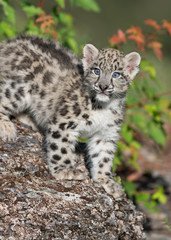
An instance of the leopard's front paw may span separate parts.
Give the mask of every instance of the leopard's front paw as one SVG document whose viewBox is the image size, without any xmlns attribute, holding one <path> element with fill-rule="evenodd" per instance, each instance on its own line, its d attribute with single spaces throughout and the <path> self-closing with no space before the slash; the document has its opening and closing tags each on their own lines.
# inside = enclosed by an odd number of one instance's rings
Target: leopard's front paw
<svg viewBox="0 0 171 240">
<path fill-rule="evenodd" d="M 16 130 L 14 124 L 10 121 L 4 120 L 0 120 L 0 138 L 4 141 L 13 141 L 16 137 Z"/>
<path fill-rule="evenodd" d="M 99 179 L 95 180 L 96 182 L 100 183 L 108 194 L 113 196 L 116 200 L 122 200 L 126 195 L 120 184 L 115 182 L 113 179 L 107 178 L 97 178 Z"/>
<path fill-rule="evenodd" d="M 86 178 L 86 174 L 82 171 L 79 169 L 67 168 L 69 169 L 58 169 L 57 171 L 53 172 L 53 176 L 58 180 L 82 180 Z"/>
</svg>

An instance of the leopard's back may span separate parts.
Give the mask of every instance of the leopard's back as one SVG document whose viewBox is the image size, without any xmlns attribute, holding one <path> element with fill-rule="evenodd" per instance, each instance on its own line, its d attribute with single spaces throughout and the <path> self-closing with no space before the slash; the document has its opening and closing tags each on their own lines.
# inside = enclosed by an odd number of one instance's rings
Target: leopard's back
<svg viewBox="0 0 171 240">
<path fill-rule="evenodd" d="M 30 82 L 36 82 L 40 84 L 45 85 L 50 82 L 50 78 L 49 73 L 54 72 L 56 76 L 54 81 L 58 82 L 59 78 L 67 75 L 71 71 L 77 70 L 77 65 L 80 65 L 80 60 L 72 53 L 66 49 L 61 46 L 57 41 L 57 43 L 41 38 L 30 36 L 21 36 L 19 37 L 8 41 L 0 45 L 0 72 L 4 79 L 10 79 L 14 81 L 29 83 Z"/>
<path fill-rule="evenodd" d="M 37 37 L 26 36 L 22 36 L 15 39 L 10 40 L 7 42 L 0 45 L 0 98 L 3 99 L 0 105 L 8 105 L 10 114 L 16 116 L 23 111 L 31 115 L 31 116 L 38 125 L 45 124 L 47 120 L 53 113 L 57 104 L 63 95 L 65 89 L 72 84 L 73 75 L 79 77 L 80 60 L 71 52 L 64 48 L 57 42 L 57 43 Z"/>
</svg>

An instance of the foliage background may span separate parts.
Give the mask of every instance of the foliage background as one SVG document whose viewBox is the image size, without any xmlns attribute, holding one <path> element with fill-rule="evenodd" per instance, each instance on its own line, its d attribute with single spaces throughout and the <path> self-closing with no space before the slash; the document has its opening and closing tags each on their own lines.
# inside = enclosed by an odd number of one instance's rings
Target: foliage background
<svg viewBox="0 0 171 240">
<path fill-rule="evenodd" d="M 143 136 L 148 138 L 155 142 L 159 148 L 163 148 L 168 140 L 164 125 L 170 123 L 171 119 L 171 105 L 170 100 L 171 80 L 170 82 L 171 70 L 170 64 L 171 56 L 171 43 L 170 28 L 164 30 L 162 21 L 165 19 L 171 21 L 170 17 L 171 1 L 167 0 L 162 1 L 158 0 L 149 0 L 139 1 L 135 0 L 129 1 L 124 0 L 120 1 L 116 0 L 101 0 L 97 1 L 93 0 L 42 0 L 0 0 L 0 40 L 11 38 L 21 33 L 34 34 L 34 35 L 45 36 L 54 40 L 58 40 L 64 45 L 70 48 L 77 54 L 81 55 L 81 49 L 85 43 L 90 42 L 101 48 L 104 47 L 116 47 L 126 52 L 136 50 L 140 52 L 142 56 L 141 71 L 131 88 L 127 101 L 127 111 L 126 120 L 121 132 L 122 137 L 118 145 L 118 150 L 114 162 L 114 170 L 118 169 L 122 172 L 126 169 L 130 169 L 134 172 L 134 176 L 142 176 L 146 169 L 141 168 L 138 161 L 139 151 L 141 144 L 139 140 L 139 136 Z M 139 191 L 134 181 L 129 181 L 129 174 L 124 179 L 123 183 L 129 197 L 138 203 L 141 202 L 151 211 L 155 211 L 158 202 L 162 203 L 166 203 L 166 196 L 163 187 L 159 186 L 149 191 Z M 143 47 L 147 50 L 144 52 L 136 40 L 128 40 L 129 37 L 128 30 L 132 29 L 131 26 L 138 26 L 142 31 L 145 41 Z M 153 40 L 158 41 L 158 48 L 149 48 L 146 40 L 153 35 Z M 153 26 L 143 23 L 147 19 L 154 19 L 160 27 L 160 31 Z M 117 43 L 113 40 L 119 35 L 118 29 L 120 29 L 123 39 Z M 152 50 L 158 50 L 157 58 Z M 161 51 L 163 56 L 161 61 Z"/>
<path fill-rule="evenodd" d="M 164 19 L 171 20 L 171 16 L 170 12 L 171 6 L 171 0 L 165 0 L 164 1 L 158 0 L 133 0 L 129 1 L 125 0 L 120 1 L 118 0 L 98 0 L 100 8 L 100 13 L 88 12 L 81 9 L 72 8 L 68 6 L 69 12 L 73 15 L 74 19 L 74 26 L 76 30 L 76 35 L 79 43 L 83 43 L 89 41 L 96 45 L 99 47 L 104 47 L 108 46 L 107 40 L 119 29 L 125 30 L 132 25 L 143 27 L 143 29 L 150 29 L 146 26 L 144 26 L 144 21 L 147 19 L 153 19 L 160 22 Z M 159 80 L 161 80 L 162 84 L 165 89 L 171 88 L 171 80 L 170 82 L 171 70 L 170 66 L 171 58 L 171 40 L 165 35 L 162 39 L 164 44 L 163 47 L 163 51 L 164 57 L 162 61 L 158 61 L 153 54 L 147 51 L 148 58 L 154 65 L 157 70 L 157 76 Z M 133 46 L 131 44 L 127 45 L 125 51 L 131 51 Z M 162 74 L 164 70 L 165 74 Z"/>
</svg>

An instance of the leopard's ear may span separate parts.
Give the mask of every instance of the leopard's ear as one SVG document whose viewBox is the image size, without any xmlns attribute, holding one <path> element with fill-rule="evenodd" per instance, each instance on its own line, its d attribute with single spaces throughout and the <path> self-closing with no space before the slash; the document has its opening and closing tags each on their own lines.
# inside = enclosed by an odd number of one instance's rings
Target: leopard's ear
<svg viewBox="0 0 171 240">
<path fill-rule="evenodd" d="M 90 44 L 86 44 L 83 49 L 83 59 L 82 59 L 84 70 L 85 70 L 90 67 L 91 63 L 96 59 L 99 53 L 99 51 L 94 45 Z"/>
<path fill-rule="evenodd" d="M 134 80 L 133 79 L 139 71 L 139 66 L 141 59 L 140 55 L 136 52 L 132 52 L 128 54 L 124 57 L 124 66 L 125 74 L 129 76 L 130 80 Z"/>
</svg>

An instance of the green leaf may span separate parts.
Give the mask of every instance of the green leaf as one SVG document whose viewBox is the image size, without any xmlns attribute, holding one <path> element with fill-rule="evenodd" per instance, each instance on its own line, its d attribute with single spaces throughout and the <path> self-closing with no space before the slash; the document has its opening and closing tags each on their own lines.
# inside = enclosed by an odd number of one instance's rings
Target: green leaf
<svg viewBox="0 0 171 240">
<path fill-rule="evenodd" d="M 118 165 L 121 165 L 121 162 L 119 158 L 117 157 L 114 158 L 113 167 L 113 171 L 115 172 L 117 168 Z"/>
<path fill-rule="evenodd" d="M 77 55 L 78 53 L 78 47 L 76 42 L 75 39 L 71 38 L 68 38 L 67 41 L 67 43 L 70 49 L 72 49 Z"/>
<path fill-rule="evenodd" d="M 151 212 L 153 213 L 157 211 L 156 207 L 157 209 L 157 205 L 156 201 L 151 200 L 151 201 L 144 202 L 144 206 Z"/>
<path fill-rule="evenodd" d="M 165 218 L 165 224 L 168 224 L 168 218 Z"/>
<path fill-rule="evenodd" d="M 149 116 L 154 116 L 154 115 L 157 110 L 157 106 L 154 104 L 147 104 L 145 107 L 146 111 L 151 115 Z"/>
<path fill-rule="evenodd" d="M 161 126 L 156 125 L 155 123 L 151 122 L 149 125 L 149 136 L 150 136 L 158 143 L 163 146 L 165 145 L 165 135 L 163 131 L 160 127 Z"/>
<path fill-rule="evenodd" d="M 40 28 L 39 27 L 35 25 L 34 20 L 29 20 L 27 26 L 27 28 L 26 33 L 30 35 L 40 35 Z"/>
<path fill-rule="evenodd" d="M 61 8 L 65 8 L 65 0 L 55 0 L 60 6 Z"/>
<path fill-rule="evenodd" d="M 5 35 L 9 38 L 11 38 L 15 36 L 15 31 L 13 27 L 9 24 L 6 22 L 2 21 L 1 23 L 0 21 L 0 34 Z"/>
<path fill-rule="evenodd" d="M 114 181 L 120 184 L 121 184 L 121 178 L 119 176 L 115 176 L 117 177 L 114 177 Z"/>
<path fill-rule="evenodd" d="M 128 94 L 128 96 L 126 100 L 127 105 L 137 104 L 138 101 L 135 95 L 131 94 Z"/>
<path fill-rule="evenodd" d="M 165 204 L 167 201 L 166 194 L 165 196 L 164 190 L 162 186 L 160 186 L 156 192 L 152 195 L 152 199 L 154 200 L 158 200 L 160 203 Z"/>
<path fill-rule="evenodd" d="M 156 92 L 156 88 L 153 83 L 153 86 L 147 77 L 147 80 L 146 78 L 144 79 L 143 80 L 142 90 L 140 90 L 144 92 L 143 93 L 147 95 L 149 98 L 153 98 Z"/>
<path fill-rule="evenodd" d="M 136 193 L 135 198 L 137 203 L 143 203 L 143 204 L 147 209 L 153 213 L 155 210 L 157 206 L 157 205 L 156 201 L 152 200 L 150 200 L 151 196 L 150 194 L 145 192 L 140 192 L 142 193 Z"/>
<path fill-rule="evenodd" d="M 141 148 L 141 144 L 136 141 L 132 141 L 131 144 L 131 146 L 135 147 L 136 149 L 140 149 Z"/>
<path fill-rule="evenodd" d="M 23 10 L 25 11 L 29 18 L 30 17 L 31 18 L 35 16 L 36 15 L 38 15 L 44 12 L 43 11 L 41 8 L 33 6 L 34 5 L 29 5 L 31 6 L 23 6 Z"/>
<path fill-rule="evenodd" d="M 143 202 L 147 202 L 150 198 L 150 194 L 145 192 L 140 192 L 142 193 L 137 193 L 136 196 L 136 202 L 138 203 Z"/>
<path fill-rule="evenodd" d="M 75 0 L 75 2 L 76 6 L 81 7 L 84 9 L 89 11 L 100 12 L 100 9 L 98 5 L 95 0 Z"/>
<path fill-rule="evenodd" d="M 139 113 L 138 113 L 134 115 L 130 115 L 130 122 L 135 124 L 136 126 L 142 130 L 142 129 L 146 128 L 147 117 L 146 116 Z"/>
<path fill-rule="evenodd" d="M 140 66 L 143 71 L 148 72 L 151 78 L 154 79 L 156 78 L 156 70 L 154 66 L 149 62 L 147 60 L 143 60 L 142 59 L 141 64 Z"/>
<path fill-rule="evenodd" d="M 15 12 L 13 8 L 9 5 L 8 4 L 8 3 L 2 0 L 0 0 L 0 5 L 2 5 L 4 13 L 7 19 L 10 23 L 15 24 L 16 20 L 15 16 Z"/>
<path fill-rule="evenodd" d="M 132 131 L 129 129 L 128 130 L 128 126 L 126 124 L 122 126 L 121 133 L 123 137 L 126 141 L 127 143 L 131 143 L 131 142 L 133 139 Z"/>
<path fill-rule="evenodd" d="M 165 218 L 165 222 L 164 222 L 166 225 L 168 230 L 171 230 L 171 226 L 169 224 L 168 218 Z"/>
<path fill-rule="evenodd" d="M 136 190 L 136 187 L 134 183 L 130 181 L 123 181 L 122 179 L 122 183 L 123 185 L 125 190 L 129 197 L 130 198 L 132 199 L 132 197 L 134 194 Z"/>
<path fill-rule="evenodd" d="M 62 12 L 59 14 L 59 18 L 62 23 L 68 26 L 72 26 L 73 19 L 71 15 L 69 14 L 67 14 Z"/>
</svg>

